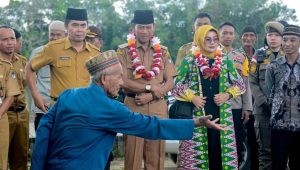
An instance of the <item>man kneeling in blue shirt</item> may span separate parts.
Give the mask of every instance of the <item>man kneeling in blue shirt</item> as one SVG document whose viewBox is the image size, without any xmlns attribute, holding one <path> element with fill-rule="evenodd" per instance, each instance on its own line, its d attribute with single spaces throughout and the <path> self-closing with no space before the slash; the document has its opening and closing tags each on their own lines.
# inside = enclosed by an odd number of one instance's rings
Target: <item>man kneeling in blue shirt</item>
<svg viewBox="0 0 300 170">
<path fill-rule="evenodd" d="M 117 95 L 123 82 L 122 77 L 122 69 L 115 51 L 107 51 L 93 58 L 86 62 L 86 66 L 92 77 L 92 82 L 89 87 L 71 89 L 64 91 L 57 100 L 55 104 L 41 120 L 37 131 L 37 135 L 31 166 L 31 170 L 80 170 L 84 169 L 95 170 L 103 170 L 105 166 L 110 153 L 117 133 L 121 133 L 138 136 L 144 138 L 156 140 L 157 139 L 184 140 L 193 138 L 193 126 L 205 126 L 220 130 L 225 130 L 225 126 L 215 123 L 219 120 L 209 120 L 212 116 L 208 116 L 187 120 L 163 119 L 153 116 L 148 116 L 130 111 L 124 104 L 110 98 Z"/>
</svg>

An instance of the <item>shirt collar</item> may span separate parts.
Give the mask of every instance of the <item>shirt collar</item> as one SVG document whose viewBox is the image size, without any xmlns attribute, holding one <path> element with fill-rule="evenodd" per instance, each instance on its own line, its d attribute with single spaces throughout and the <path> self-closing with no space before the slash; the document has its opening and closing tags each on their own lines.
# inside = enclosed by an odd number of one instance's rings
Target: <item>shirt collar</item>
<svg viewBox="0 0 300 170">
<path fill-rule="evenodd" d="M 280 57 L 277 61 L 279 64 L 283 64 L 287 63 L 287 60 L 285 55 L 284 57 Z M 299 53 L 296 61 L 296 63 L 300 65 L 300 56 Z"/>
<path fill-rule="evenodd" d="M 13 62 L 21 59 L 17 56 L 19 55 L 15 53 L 14 54 L 12 58 L 12 61 L 10 61 L 3 57 L 3 55 L 1 51 L 0 53 L 0 60 L 4 62 L 10 63 L 14 63 Z"/>
<path fill-rule="evenodd" d="M 65 49 L 73 48 L 72 47 L 72 45 L 69 39 L 69 37 L 67 37 L 65 43 L 64 47 L 65 45 Z M 91 51 L 91 48 L 88 43 L 84 40 L 84 48 L 89 51 Z"/>
<path fill-rule="evenodd" d="M 141 43 L 137 40 L 136 41 L 136 48 L 141 48 L 145 50 Z M 149 44 L 151 48 L 153 48 L 150 40 Z"/>
<path fill-rule="evenodd" d="M 296 61 L 300 66 L 300 54 L 298 53 L 297 61 Z"/>
<path fill-rule="evenodd" d="M 278 64 L 283 64 L 287 62 L 285 55 L 284 57 L 281 57 L 277 60 Z"/>
<path fill-rule="evenodd" d="M 105 94 L 103 87 L 100 86 L 94 83 L 91 83 L 89 86 L 90 89 L 93 89 L 99 92 L 100 93 Z"/>
</svg>

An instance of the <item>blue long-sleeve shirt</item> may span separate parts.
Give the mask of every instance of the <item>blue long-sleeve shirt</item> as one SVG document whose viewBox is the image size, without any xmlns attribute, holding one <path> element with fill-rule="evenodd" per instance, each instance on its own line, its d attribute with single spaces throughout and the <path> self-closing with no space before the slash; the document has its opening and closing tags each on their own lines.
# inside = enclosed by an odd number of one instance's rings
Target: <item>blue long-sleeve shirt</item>
<svg viewBox="0 0 300 170">
<path fill-rule="evenodd" d="M 162 119 L 152 116 L 148 116 L 132 112 L 123 104 L 108 97 L 102 88 L 94 84 L 92 84 L 85 88 L 80 88 L 67 90 L 61 94 L 56 103 L 41 120 L 37 133 L 36 142 L 33 154 L 31 169 L 36 170 L 48 169 L 51 170 L 82 170 L 80 169 L 100 170 L 104 169 L 116 135 L 116 133 L 121 133 L 138 136 L 143 138 L 152 139 L 176 139 L 180 140 L 191 139 L 193 134 L 194 120 L 174 120 Z"/>
</svg>

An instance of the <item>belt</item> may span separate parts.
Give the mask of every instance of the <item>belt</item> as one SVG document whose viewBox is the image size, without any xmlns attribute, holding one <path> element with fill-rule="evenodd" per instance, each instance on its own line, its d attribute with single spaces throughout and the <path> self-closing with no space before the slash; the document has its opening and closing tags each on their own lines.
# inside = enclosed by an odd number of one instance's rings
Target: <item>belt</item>
<svg viewBox="0 0 300 170">
<path fill-rule="evenodd" d="M 127 98 L 128 97 L 134 98 L 139 95 L 135 93 L 126 93 Z M 164 98 L 162 97 L 163 98 L 159 98 L 156 100 L 162 100 Z"/>
<path fill-rule="evenodd" d="M 55 101 L 57 100 L 57 97 L 51 97 L 52 100 Z"/>
<path fill-rule="evenodd" d="M 9 107 L 8 111 L 15 112 L 20 112 L 24 110 L 25 108 L 25 106 L 11 106 L 13 107 Z"/>
<path fill-rule="evenodd" d="M 126 96 L 134 98 L 136 98 L 134 97 L 138 95 L 135 93 L 126 93 Z"/>
</svg>

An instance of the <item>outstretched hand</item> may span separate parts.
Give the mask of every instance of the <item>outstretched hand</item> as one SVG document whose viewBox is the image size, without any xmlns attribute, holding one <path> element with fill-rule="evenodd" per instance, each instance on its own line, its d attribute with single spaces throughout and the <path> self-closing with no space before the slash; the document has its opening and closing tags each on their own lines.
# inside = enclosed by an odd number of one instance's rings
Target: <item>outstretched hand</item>
<svg viewBox="0 0 300 170">
<path fill-rule="evenodd" d="M 219 118 L 213 120 L 209 120 L 212 119 L 212 115 L 206 115 L 208 116 L 203 116 L 198 119 L 194 119 L 195 123 L 195 127 L 204 126 L 217 130 L 227 130 L 225 125 L 216 123 L 219 121 Z"/>
</svg>

